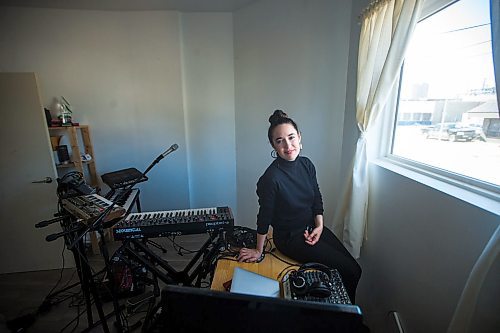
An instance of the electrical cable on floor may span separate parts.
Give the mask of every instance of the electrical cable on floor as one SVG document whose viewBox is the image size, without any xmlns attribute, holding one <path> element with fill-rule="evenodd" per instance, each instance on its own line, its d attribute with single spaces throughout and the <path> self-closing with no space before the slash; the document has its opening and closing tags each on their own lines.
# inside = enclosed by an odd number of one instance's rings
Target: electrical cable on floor
<svg viewBox="0 0 500 333">
<path fill-rule="evenodd" d="M 64 244 L 61 252 L 62 262 L 62 266 L 59 278 L 54 286 L 47 295 L 42 302 L 36 309 L 35 311 L 15 318 L 11 320 L 7 321 L 6 325 L 11 331 L 18 332 L 23 332 L 31 326 L 33 325 L 36 320 L 37 316 L 41 313 L 48 311 L 48 310 L 52 304 L 48 299 L 51 294 L 59 284 L 62 279 L 64 267 L 65 267 L 64 250 L 65 252 L 65 244 Z"/>
<path fill-rule="evenodd" d="M 190 250 L 178 244 L 175 240 L 175 236 L 171 237 L 170 236 L 166 238 L 169 239 L 171 241 L 175 251 L 180 255 L 182 256 L 184 254 L 194 254 L 199 252 L 199 250 Z M 183 254 L 181 250 L 185 250 Z"/>
<path fill-rule="evenodd" d="M 74 318 L 63 327 L 59 332 L 60 333 L 64 332 L 64 330 L 68 327 L 74 322 L 76 321 L 77 324 L 76 325 L 73 329 L 72 331 L 74 331 L 77 326 L 78 328 L 79 322 L 79 318 L 86 312 L 84 311 L 80 311 L 80 308 L 81 304 L 77 304 L 77 314 L 75 318 Z M 91 305 L 93 304 L 91 301 Z"/>
<path fill-rule="evenodd" d="M 60 271 L 59 279 L 44 299 L 44 300 L 38 309 L 38 313 L 43 313 L 49 311 L 51 306 L 59 303 L 67 299 L 68 298 L 63 298 L 63 300 L 58 300 L 54 302 L 53 299 L 54 296 L 52 294 L 54 291 L 58 286 L 62 280 L 63 274 L 65 267 L 65 260 L 64 253 L 66 248 L 64 243 L 63 245 L 62 252 L 61 251 L 62 263 L 62 267 Z M 74 274 L 75 274 L 76 270 L 75 270 L 69 280 L 68 280 L 63 288 L 65 288 L 73 278 Z"/>
<path fill-rule="evenodd" d="M 76 322 L 72 330 L 71 329 L 71 333 L 76 331 L 75 330 L 79 327 L 81 313 L 83 313 L 80 308 L 80 304 L 78 304 L 77 309 L 77 313 Z"/>
<path fill-rule="evenodd" d="M 61 281 L 63 276 L 63 272 L 65 268 L 65 259 L 64 255 L 65 249 L 65 244 L 63 244 L 62 253 L 61 251 L 62 263 L 62 267 L 60 270 L 59 278 L 56 283 L 53 287 L 49 292 L 45 298 L 46 299 L 49 297 L 59 284 Z"/>
</svg>

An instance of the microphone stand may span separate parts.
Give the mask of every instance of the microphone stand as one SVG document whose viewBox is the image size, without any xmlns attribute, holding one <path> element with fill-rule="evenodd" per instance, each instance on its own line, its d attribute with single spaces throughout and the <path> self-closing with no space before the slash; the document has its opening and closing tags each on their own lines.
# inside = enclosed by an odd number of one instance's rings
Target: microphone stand
<svg viewBox="0 0 500 333">
<path fill-rule="evenodd" d="M 93 231 L 97 231 L 99 234 L 101 239 L 100 246 L 101 253 L 103 256 L 105 269 L 109 279 L 114 310 L 114 312 L 116 319 L 116 324 L 118 332 L 123 332 L 123 327 L 120 315 L 120 307 L 116 295 L 116 290 L 110 263 L 108 250 L 105 241 L 103 229 L 104 220 L 116 205 L 114 200 L 111 205 L 104 210 L 82 233 L 78 235 L 70 245 L 68 249 L 72 250 L 79 243 L 88 232 Z M 151 169 L 165 157 L 174 151 L 178 149 L 178 145 L 174 144 L 166 151 L 157 157 L 148 167 L 145 171 L 130 184 L 125 187 L 125 190 L 116 201 L 119 201 L 125 192 L 126 192 L 142 180 Z M 107 325 L 103 325 L 107 333 L 108 332 Z M 93 297 L 99 298 L 98 294 Z M 100 314 L 103 311 L 98 309 Z M 100 321 L 104 321 L 102 317 Z M 96 302 L 97 305 L 100 302 Z M 112 225 L 106 226 L 111 227 Z"/>
</svg>

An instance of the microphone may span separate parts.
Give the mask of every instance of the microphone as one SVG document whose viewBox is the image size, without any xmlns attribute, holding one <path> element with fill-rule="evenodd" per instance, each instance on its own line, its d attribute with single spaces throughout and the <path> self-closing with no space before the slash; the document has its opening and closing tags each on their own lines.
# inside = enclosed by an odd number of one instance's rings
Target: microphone
<svg viewBox="0 0 500 333">
<path fill-rule="evenodd" d="M 65 217 L 64 216 L 62 217 L 58 217 L 50 220 L 46 220 L 39 222 L 35 224 L 35 228 L 40 228 L 45 227 L 56 222 L 62 221 Z"/>
<path fill-rule="evenodd" d="M 160 160 L 161 159 L 165 157 L 174 151 L 178 149 L 179 146 L 177 144 L 173 144 L 170 148 L 168 148 L 165 152 L 160 155 L 161 156 Z"/>
<path fill-rule="evenodd" d="M 48 242 L 54 241 L 55 240 L 63 236 L 67 235 L 76 231 L 80 230 L 81 227 L 74 227 L 76 228 L 69 229 L 69 230 L 57 233 L 56 233 L 46 236 L 45 240 Z"/>
<path fill-rule="evenodd" d="M 160 162 L 160 160 L 161 160 L 168 155 L 178 149 L 179 146 L 176 144 L 174 144 L 163 153 L 156 158 L 153 162 L 143 173 L 143 175 L 145 175 L 150 171 L 153 166 Z"/>
</svg>

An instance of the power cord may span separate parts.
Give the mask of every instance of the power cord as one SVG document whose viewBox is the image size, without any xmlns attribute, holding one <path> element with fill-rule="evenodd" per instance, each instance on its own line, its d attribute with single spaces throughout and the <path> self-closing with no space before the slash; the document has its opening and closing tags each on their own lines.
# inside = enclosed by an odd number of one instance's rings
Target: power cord
<svg viewBox="0 0 500 333">
<path fill-rule="evenodd" d="M 64 257 L 65 245 L 64 243 L 61 253 L 62 261 L 62 269 L 61 267 L 59 278 L 56 283 L 35 311 L 20 316 L 6 322 L 7 328 L 13 332 L 24 332 L 30 327 L 34 324 L 38 315 L 44 313 L 48 312 L 53 304 L 50 300 L 50 296 L 55 289 L 60 283 L 62 279 L 63 272 L 65 268 L 65 261 Z"/>
<path fill-rule="evenodd" d="M 183 256 L 183 254 L 194 254 L 199 252 L 199 250 L 191 250 L 187 249 L 179 244 L 175 241 L 175 236 L 171 237 L 170 236 L 166 238 L 169 239 L 171 241 L 175 251 L 176 251 L 178 255 Z M 182 252 L 183 250 L 184 252 L 184 253 Z"/>
</svg>

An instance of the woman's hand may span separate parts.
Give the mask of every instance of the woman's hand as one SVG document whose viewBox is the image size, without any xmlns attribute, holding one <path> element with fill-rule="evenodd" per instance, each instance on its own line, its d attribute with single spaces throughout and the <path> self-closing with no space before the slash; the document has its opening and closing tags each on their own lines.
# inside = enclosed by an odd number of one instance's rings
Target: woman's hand
<svg viewBox="0 0 500 333">
<path fill-rule="evenodd" d="M 261 258 L 262 252 L 256 249 L 242 248 L 239 253 L 238 258 L 237 258 L 239 262 L 256 262 Z"/>
<path fill-rule="evenodd" d="M 310 233 L 307 229 L 304 231 L 305 242 L 310 245 L 314 245 L 317 243 L 321 236 L 323 229 L 323 225 L 315 227 Z"/>
</svg>

